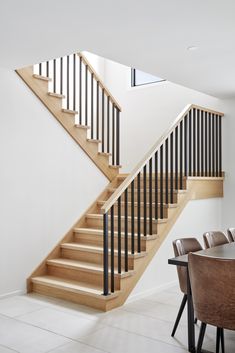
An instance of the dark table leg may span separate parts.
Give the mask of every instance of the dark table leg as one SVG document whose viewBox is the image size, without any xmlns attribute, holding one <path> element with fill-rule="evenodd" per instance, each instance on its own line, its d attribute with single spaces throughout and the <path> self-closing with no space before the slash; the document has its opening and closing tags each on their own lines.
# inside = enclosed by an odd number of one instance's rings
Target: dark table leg
<svg viewBox="0 0 235 353">
<path fill-rule="evenodd" d="M 189 273 L 187 269 L 187 305 L 188 323 L 188 351 L 192 353 L 195 353 L 196 349 L 195 348 L 195 337 L 194 318 L 194 312 L 192 296 L 191 290 L 191 286 L 190 282 Z"/>
</svg>

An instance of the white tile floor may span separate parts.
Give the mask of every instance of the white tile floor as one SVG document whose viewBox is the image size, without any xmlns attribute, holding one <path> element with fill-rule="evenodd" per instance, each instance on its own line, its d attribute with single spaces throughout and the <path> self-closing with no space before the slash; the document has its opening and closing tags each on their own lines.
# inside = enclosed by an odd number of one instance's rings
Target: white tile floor
<svg viewBox="0 0 235 353">
<path fill-rule="evenodd" d="M 187 337 L 186 316 L 185 312 L 175 337 L 170 336 L 172 328 L 182 296 L 178 288 L 174 287 L 164 292 L 155 294 L 125 305 L 108 313 L 101 313 L 95 310 L 58 300 L 39 296 L 35 294 L 13 297 L 0 300 L 0 353 L 11 353 L 15 352 L 26 353 L 100 353 L 104 352 L 117 353 L 141 353 L 145 352 L 152 353 L 187 353 Z M 215 352 L 215 328 L 208 326 L 204 344 L 204 349 Z M 226 332 L 226 353 L 235 353 L 235 332 Z M 195 332 L 198 334 L 198 325 Z"/>
</svg>

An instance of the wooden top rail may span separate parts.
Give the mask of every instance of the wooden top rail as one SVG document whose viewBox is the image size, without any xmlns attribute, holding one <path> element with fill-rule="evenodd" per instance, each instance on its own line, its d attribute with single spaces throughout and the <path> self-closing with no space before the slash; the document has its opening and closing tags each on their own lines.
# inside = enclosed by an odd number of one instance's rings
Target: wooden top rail
<svg viewBox="0 0 235 353">
<path fill-rule="evenodd" d="M 155 153 L 174 130 L 184 118 L 187 113 L 192 109 L 197 109 L 209 113 L 220 116 L 224 116 L 224 114 L 213 110 L 204 108 L 193 104 L 188 104 L 183 110 L 177 117 L 169 129 L 163 133 L 163 134 L 157 141 L 150 150 L 138 164 L 123 182 L 115 191 L 102 207 L 100 212 L 103 214 L 107 213 L 108 211 L 114 204 L 123 193 L 126 189 L 137 176 L 150 159 L 154 156 Z"/>
<path fill-rule="evenodd" d="M 96 81 L 98 81 L 101 88 L 104 89 L 105 92 L 108 97 L 110 97 L 111 102 L 117 107 L 120 112 L 122 111 L 121 107 L 120 106 L 116 100 L 102 82 L 101 78 L 99 76 L 91 65 L 86 58 L 82 53 L 78 53 L 78 55 L 82 60 L 85 65 L 87 65 L 88 69 L 89 70 L 91 74 L 93 74 Z"/>
</svg>

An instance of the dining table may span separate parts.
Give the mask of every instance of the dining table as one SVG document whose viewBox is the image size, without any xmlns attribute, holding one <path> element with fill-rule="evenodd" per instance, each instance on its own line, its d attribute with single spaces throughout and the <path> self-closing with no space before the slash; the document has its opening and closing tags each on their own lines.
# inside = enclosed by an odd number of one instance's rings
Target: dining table
<svg viewBox="0 0 235 353">
<path fill-rule="evenodd" d="M 192 353 L 196 353 L 195 340 L 195 333 L 194 314 L 193 301 L 191 289 L 190 278 L 188 268 L 188 254 L 168 259 L 168 264 L 178 266 L 183 266 L 187 268 L 187 316 L 188 338 L 188 351 Z M 211 257 L 223 259 L 228 259 L 235 260 L 235 242 L 231 243 L 228 243 L 211 248 L 203 250 L 197 251 L 196 253 L 206 256 Z"/>
</svg>

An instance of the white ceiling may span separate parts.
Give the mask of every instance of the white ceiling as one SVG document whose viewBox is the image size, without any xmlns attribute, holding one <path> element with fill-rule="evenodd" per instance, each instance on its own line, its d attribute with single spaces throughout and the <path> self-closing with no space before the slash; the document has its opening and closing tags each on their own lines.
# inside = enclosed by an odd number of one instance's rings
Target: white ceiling
<svg viewBox="0 0 235 353">
<path fill-rule="evenodd" d="M 221 98 L 231 98 L 235 96 L 235 0 L 146 0 L 142 1 L 138 0 L 65 0 L 9 0 L 0 2 L 0 66 L 10 68 L 17 68 L 48 59 L 79 51 L 86 50 L 116 61 L 126 65 L 134 67 L 169 80 Z M 198 46 L 198 50 L 192 51 L 186 49 L 190 46 Z"/>
</svg>

